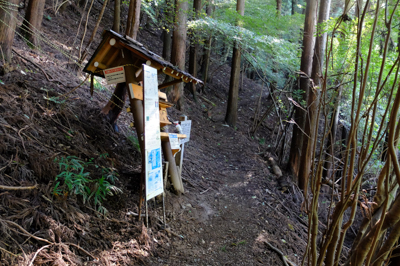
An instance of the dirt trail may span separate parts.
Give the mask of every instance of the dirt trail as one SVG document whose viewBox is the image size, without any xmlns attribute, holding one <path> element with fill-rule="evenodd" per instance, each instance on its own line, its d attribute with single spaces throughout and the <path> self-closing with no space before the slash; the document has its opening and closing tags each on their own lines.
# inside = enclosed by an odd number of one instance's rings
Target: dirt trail
<svg viewBox="0 0 400 266">
<path fill-rule="evenodd" d="M 171 197 L 179 202 L 172 205 L 174 217 L 169 223 L 173 231 L 185 237 L 181 240 L 174 237 L 172 244 L 171 251 L 168 258 L 163 258 L 163 263 L 185 265 L 283 265 L 279 255 L 267 247 L 265 240 L 282 251 L 292 261 L 297 264 L 305 246 L 304 238 L 304 226 L 297 225 L 293 212 L 289 212 L 282 204 L 292 207 L 296 207 L 290 194 L 281 194 L 277 188 L 276 178 L 270 173 L 264 160 L 257 154 L 258 144 L 239 131 L 228 127 L 221 121 L 214 122 L 203 116 L 197 116 L 198 120 L 194 120 L 191 140 L 186 148 L 185 166 L 183 176 L 187 181 L 185 195 L 181 198 Z M 188 107 L 196 114 L 206 102 L 195 105 L 191 102 Z M 221 105 L 221 111 L 225 106 Z"/>
<path fill-rule="evenodd" d="M 265 241 L 277 248 L 292 261 L 298 264 L 306 244 L 305 218 L 299 212 L 299 201 L 293 192 L 282 193 L 278 188 L 276 177 L 270 173 L 265 157 L 274 145 L 273 131 L 276 123 L 272 115 L 253 137 L 247 135 L 260 89 L 260 85 L 245 77 L 240 95 L 238 128 L 229 127 L 223 123 L 226 106 L 226 99 L 230 69 L 227 65 L 220 68 L 217 57 L 211 66 L 212 79 L 202 96 L 212 101 L 215 105 L 201 99 L 195 104 L 190 96 L 186 96 L 185 114 L 192 120 L 191 141 L 186 145 L 183 172 L 185 194 L 179 197 L 167 190 L 166 213 L 169 230 L 164 230 L 160 224 L 162 217 L 161 204 L 149 203 L 150 223 L 148 229 L 135 216 L 138 210 L 138 177 L 140 173 L 140 154 L 130 142 L 128 136 L 135 133 L 128 127 L 133 117 L 124 112 L 117 121 L 122 133 L 117 135 L 99 112 L 110 96 L 112 88 L 98 86 L 91 98 L 88 82 L 64 99 L 59 96 L 70 91 L 81 82 L 75 68 L 70 65 L 66 57 L 57 50 L 44 44 L 41 49 L 31 50 L 18 36 L 14 45 L 17 53 L 38 64 L 53 80 L 48 81 L 40 69 L 16 54 L 11 70 L 0 64 L 0 79 L 5 84 L 0 86 L 0 184 L 11 186 L 38 184 L 38 189 L 31 191 L 0 191 L 0 235 L 3 240 L 0 244 L 2 265 L 28 265 L 31 261 L 38 265 L 283 265 L 278 253 L 267 246 Z M 53 193 L 54 179 L 60 170 L 53 159 L 71 155 L 87 160 L 93 158 L 94 163 L 89 170 L 98 178 L 94 165 L 116 170 L 120 176 L 116 184 L 124 193 L 107 198 L 103 205 L 110 211 L 107 216 L 100 215 L 90 204 L 83 204 L 82 198 L 69 195 L 59 196 Z M 52 20 L 44 20 L 43 29 L 50 41 L 68 46 L 74 44 L 70 32 L 76 32 L 75 26 L 65 23 L 65 19 L 77 22 L 82 13 L 75 7 L 69 7 L 65 13 L 54 16 L 49 8 L 44 15 L 52 16 Z M 138 39 L 156 52 L 161 48 L 159 32 L 143 29 Z M 20 225 L 26 231 L 47 241 L 36 240 L 17 229 L 13 223 Z M 100 28 L 110 28 L 111 12 L 107 13 Z M 169 114 L 174 120 L 184 114 L 172 109 Z M 265 90 L 262 97 L 265 109 L 269 104 Z M 95 18 L 91 18 L 88 26 L 93 27 Z"/>
</svg>

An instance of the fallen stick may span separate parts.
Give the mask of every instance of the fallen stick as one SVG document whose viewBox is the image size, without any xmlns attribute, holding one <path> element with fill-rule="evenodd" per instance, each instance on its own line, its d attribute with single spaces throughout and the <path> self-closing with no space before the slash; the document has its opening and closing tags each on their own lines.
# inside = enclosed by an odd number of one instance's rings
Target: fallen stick
<svg viewBox="0 0 400 266">
<path fill-rule="evenodd" d="M 50 79 L 46 72 L 37 64 L 30 60 L 20 54 L 14 49 L 11 50 L 15 53 L 15 54 L 19 56 L 25 60 L 29 62 L 39 69 L 40 70 L 41 70 L 43 74 L 44 74 L 46 78 L 49 82 L 54 81 L 53 79 Z"/>
<path fill-rule="evenodd" d="M 199 94 L 198 96 L 208 103 L 212 105 L 212 106 L 216 106 L 217 105 L 203 96 Z"/>
<path fill-rule="evenodd" d="M 285 266 L 289 266 L 289 264 L 293 266 L 297 266 L 296 264 L 290 261 L 284 256 L 283 252 L 271 245 L 269 242 L 265 241 L 263 242 L 267 245 L 274 251 L 279 255 Z"/>
<path fill-rule="evenodd" d="M 28 190 L 37 188 L 37 185 L 26 187 L 16 187 L 6 186 L 0 185 L 0 189 L 7 190 Z"/>
<path fill-rule="evenodd" d="M 84 249 L 81 247 L 73 243 L 64 243 L 65 245 L 69 245 L 73 246 L 82 251 L 86 254 L 93 258 L 93 259 L 97 259 L 96 257 L 89 252 Z"/>
<path fill-rule="evenodd" d="M 35 261 L 35 260 L 37 256 L 42 250 L 51 246 L 52 245 L 46 245 L 40 248 L 40 249 L 36 251 L 31 261 L 30 260 L 29 266 L 32 266 L 34 261 Z"/>
<path fill-rule="evenodd" d="M 19 225 L 14 222 L 6 220 L 0 219 L 1 221 L 5 222 L 14 226 L 23 232 L 24 234 L 29 236 L 39 241 L 41 241 L 49 244 L 53 244 L 53 243 L 47 240 L 36 236 L 30 233 L 23 228 Z"/>
<path fill-rule="evenodd" d="M 200 192 L 200 194 L 204 194 L 205 193 L 211 189 L 211 187 L 209 188 L 204 191 Z"/>
<path fill-rule="evenodd" d="M 18 256 L 16 255 L 13 253 L 12 253 L 9 251 L 5 249 L 0 247 L 0 250 L 5 252 L 6 253 L 16 257 Z"/>
</svg>

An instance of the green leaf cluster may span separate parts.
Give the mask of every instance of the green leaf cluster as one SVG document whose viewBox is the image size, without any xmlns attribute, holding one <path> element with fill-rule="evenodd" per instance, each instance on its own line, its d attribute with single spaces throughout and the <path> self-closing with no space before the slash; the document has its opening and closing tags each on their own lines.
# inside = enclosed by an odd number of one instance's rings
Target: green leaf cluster
<svg viewBox="0 0 400 266">
<path fill-rule="evenodd" d="M 53 189 L 53 194 L 57 197 L 68 197 L 68 195 L 73 195 L 82 197 L 83 203 L 88 204 L 92 201 L 99 212 L 105 214 L 108 210 L 102 205 L 107 195 L 113 195 L 118 193 L 122 193 L 122 190 L 112 184 L 117 180 L 118 175 L 115 170 L 116 169 L 103 167 L 93 163 L 93 158 L 86 162 L 75 156 L 68 156 L 66 157 L 55 158 L 55 162 L 58 164 L 60 173 L 55 178 L 55 185 Z M 87 169 L 91 167 L 100 172 L 101 177 L 97 179 L 91 179 L 91 173 Z M 101 155 L 100 157 L 108 156 L 106 155 Z"/>
</svg>

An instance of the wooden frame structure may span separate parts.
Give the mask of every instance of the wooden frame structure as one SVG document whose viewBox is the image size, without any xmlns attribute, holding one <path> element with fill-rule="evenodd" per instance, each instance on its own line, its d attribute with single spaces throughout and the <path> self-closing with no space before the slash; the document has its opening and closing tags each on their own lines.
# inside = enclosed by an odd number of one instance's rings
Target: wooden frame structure
<svg viewBox="0 0 400 266">
<path fill-rule="evenodd" d="M 142 179 L 143 181 L 144 157 L 144 142 L 142 137 L 144 133 L 143 108 L 143 87 L 139 85 L 143 79 L 142 70 L 142 65 L 146 64 L 157 69 L 158 74 L 163 73 L 174 78 L 173 81 L 162 84 L 158 86 L 159 90 L 170 86 L 180 82 L 199 84 L 203 84 L 202 81 L 181 70 L 154 53 L 146 49 L 144 45 L 132 39 L 127 36 L 123 36 L 110 30 L 103 32 L 103 39 L 93 55 L 86 65 L 83 71 L 93 76 L 104 77 L 104 70 L 124 65 L 126 84 L 129 89 L 130 110 L 134 118 L 134 125 L 137 133 L 142 155 Z M 179 194 L 184 192 L 181 178 L 178 171 L 169 141 L 168 134 L 162 132 L 161 137 L 162 147 L 165 160 L 169 162 L 169 174 L 175 191 Z M 167 102 L 166 94 L 159 91 L 160 123 L 161 127 L 170 124 L 167 117 L 167 108 L 174 106 Z M 178 138 L 187 138 L 182 134 L 178 134 Z"/>
</svg>

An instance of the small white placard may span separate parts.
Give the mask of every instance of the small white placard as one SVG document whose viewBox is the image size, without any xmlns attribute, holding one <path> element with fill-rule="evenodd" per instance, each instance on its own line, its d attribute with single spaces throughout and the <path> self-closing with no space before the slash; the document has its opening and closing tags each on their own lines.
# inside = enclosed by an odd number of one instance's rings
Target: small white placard
<svg viewBox="0 0 400 266">
<path fill-rule="evenodd" d="M 191 120 L 187 120 L 185 121 L 181 121 L 180 124 L 182 129 L 182 133 L 186 135 L 186 137 L 185 139 L 181 139 L 180 142 L 182 144 L 188 142 L 190 139 L 191 124 Z"/>
<path fill-rule="evenodd" d="M 169 133 L 169 139 L 171 147 L 171 149 L 180 149 L 180 145 L 178 137 L 178 135 L 176 134 Z"/>
<path fill-rule="evenodd" d="M 119 67 L 112 68 L 104 70 L 104 74 L 107 81 L 107 84 L 114 84 L 121 83 L 126 81 L 125 76 L 125 71 L 123 66 L 119 66 Z"/>
</svg>

